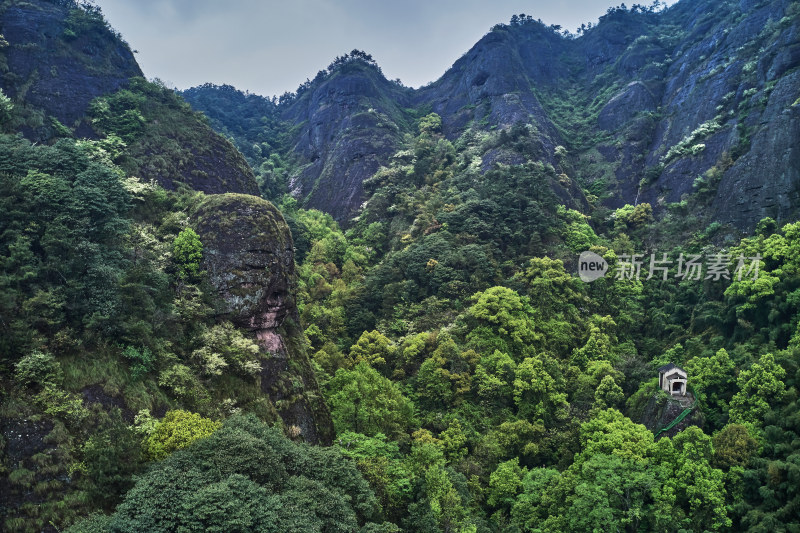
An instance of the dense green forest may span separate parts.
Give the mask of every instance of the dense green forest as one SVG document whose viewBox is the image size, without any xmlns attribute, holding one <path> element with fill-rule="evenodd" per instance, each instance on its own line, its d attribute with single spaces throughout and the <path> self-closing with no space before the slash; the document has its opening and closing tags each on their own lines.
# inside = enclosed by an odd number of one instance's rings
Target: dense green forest
<svg viewBox="0 0 800 533">
<path fill-rule="evenodd" d="M 678 202 L 609 207 L 605 181 L 587 181 L 598 165 L 586 155 L 607 135 L 584 127 L 598 115 L 566 116 L 576 94 L 556 91 L 541 95 L 560 129 L 575 132 L 551 149 L 531 123 L 498 128 L 478 119 L 448 137 L 442 117 L 426 105 L 397 112 L 396 151 L 363 183 L 364 201 L 356 217 L 343 224 L 292 195 L 292 180 L 309 164 L 292 149 L 298 126 L 286 118 L 287 109 L 327 80 L 361 69 L 379 69 L 370 55 L 357 50 L 338 58 L 315 78 L 278 101 L 211 84 L 178 93 L 137 76 L 119 90 L 91 99 L 85 119 L 95 133 L 87 138 L 24 102 L 0 94 L 0 514 L 3 531 L 136 532 L 377 532 L 800 531 L 800 221 L 764 218 L 748 232 L 716 221 L 707 207 L 721 174 L 745 153 L 724 153 Z M 285 278 L 269 297 L 277 326 L 250 327 L 222 301 L 248 302 L 250 284 L 219 271 L 218 231 L 235 233 L 255 211 L 271 221 L 262 238 L 289 248 L 291 267 L 266 266 Z M 244 183 L 251 174 L 263 198 L 207 194 L 176 178 L 195 157 L 229 146 L 210 127 L 239 148 L 221 159 Z M 108 27 L 97 8 L 53 1 L 71 14 L 64 46 L 87 28 Z M 658 368 L 671 362 L 687 371 L 690 395 L 680 401 L 659 388 Z M 578 277 L 578 255 L 591 250 L 609 264 L 609 274 L 588 284 Z M 303 405 L 333 427 L 328 444 L 324 429 L 312 443 L 297 411 Z M 610 9 L 605 24 L 623 16 L 657 17 L 658 6 Z M 499 151 L 521 157 L 520 163 L 483 167 L 482 158 Z M 621 274 L 633 255 L 642 254 L 641 276 Z M 517 15 L 498 32 L 541 23 Z M 680 270 L 689 256 L 703 263 L 699 277 Z M 280 376 L 269 375 L 278 355 L 289 354 Z M 274 329 L 282 336 L 278 350 L 264 348 Z M 788 9 L 789 24 L 796 24 L 800 11 L 795 1 Z M 211 179 L 205 170 L 190 171 L 199 182 Z M 30 140 L 29 131 L 45 132 L 42 142 Z M 658 260 L 670 270 L 647 273 Z M 691 152 L 699 133 L 682 147 Z"/>
</svg>

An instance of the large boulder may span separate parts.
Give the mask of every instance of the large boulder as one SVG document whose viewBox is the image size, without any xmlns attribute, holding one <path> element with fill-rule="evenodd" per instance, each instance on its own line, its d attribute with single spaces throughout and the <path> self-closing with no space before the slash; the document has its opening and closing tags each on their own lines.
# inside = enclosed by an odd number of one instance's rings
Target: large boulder
<svg viewBox="0 0 800 533">
<path fill-rule="evenodd" d="M 241 194 L 206 195 L 193 212 L 194 224 L 203 244 L 203 268 L 218 296 L 217 310 L 221 318 L 230 320 L 256 337 L 262 349 L 262 371 L 259 378 L 262 391 L 269 396 L 290 432 L 312 443 L 330 443 L 333 435 L 331 419 L 321 394 L 306 352 L 294 296 L 295 278 L 293 242 L 290 231 L 280 212 L 269 202 L 258 197 Z"/>
<path fill-rule="evenodd" d="M 258 197 L 241 194 L 224 194 L 205 197 L 196 211 L 197 229 L 204 246 L 204 265 L 212 285 L 218 292 L 221 304 L 219 311 L 237 325 L 265 338 L 281 326 L 289 311 L 295 308 L 291 287 L 295 277 L 293 243 L 289 229 L 279 211 L 270 203 Z M 278 347 L 269 339 L 266 346 L 274 352 Z"/>
</svg>

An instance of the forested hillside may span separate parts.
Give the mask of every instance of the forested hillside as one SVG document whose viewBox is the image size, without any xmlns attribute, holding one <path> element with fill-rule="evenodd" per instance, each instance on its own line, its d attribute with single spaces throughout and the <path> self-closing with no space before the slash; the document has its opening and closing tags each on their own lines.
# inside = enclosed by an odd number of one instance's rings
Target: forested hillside
<svg viewBox="0 0 800 533">
<path fill-rule="evenodd" d="M 671 8 L 620 5 L 575 35 L 522 14 L 494 27 L 438 80 L 417 90 L 386 79 L 369 53 L 345 53 L 295 91 L 273 99 L 210 83 L 178 93 L 143 77 L 126 43 L 108 26 L 98 8 L 65 0 L 5 0 L 0 6 L 0 514 L 3 531 L 131 532 L 224 531 L 325 532 L 800 531 L 800 130 L 800 2 L 681 0 Z M 660 385 L 659 368 L 686 370 L 689 392 L 670 395 Z M 589 251 L 609 269 L 589 283 L 579 273 L 579 254 Z"/>
</svg>

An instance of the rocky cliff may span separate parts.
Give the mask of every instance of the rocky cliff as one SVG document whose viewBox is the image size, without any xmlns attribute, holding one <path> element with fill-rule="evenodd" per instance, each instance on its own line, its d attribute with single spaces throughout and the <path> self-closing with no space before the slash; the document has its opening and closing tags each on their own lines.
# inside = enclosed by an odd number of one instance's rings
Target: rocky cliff
<svg viewBox="0 0 800 533">
<path fill-rule="evenodd" d="M 278 106 L 291 140 L 287 155 L 297 157 L 298 165 L 290 181 L 291 191 L 309 207 L 320 208 L 346 223 L 365 200 L 361 183 L 389 160 L 410 120 L 432 110 L 441 116 L 444 134 L 454 142 L 468 132 L 498 135 L 524 126 L 530 148 L 523 153 L 510 143 L 496 143 L 481 155 L 484 171 L 500 164 L 519 164 L 531 159 L 555 163 L 555 147 L 565 146 L 574 179 L 609 208 L 649 201 L 657 214 L 668 204 L 695 197 L 706 216 L 742 230 L 750 230 L 764 215 L 787 221 L 798 214 L 800 159 L 798 137 L 800 42 L 800 6 L 787 0 L 737 1 L 683 0 L 661 12 L 639 7 L 611 9 L 597 24 L 575 37 L 528 17 L 515 17 L 510 24 L 498 24 L 460 59 L 438 80 L 418 90 L 405 89 L 385 79 L 376 67 L 356 61 L 318 76 Z"/>
<path fill-rule="evenodd" d="M 680 199 L 702 188 L 713 198 L 708 204 L 714 219 L 748 231 L 765 215 L 784 221 L 796 216 L 798 205 L 798 115 L 798 67 L 800 63 L 800 10 L 795 2 L 728 2 L 720 4 L 698 1 L 683 1 L 666 11 L 653 29 L 635 40 L 625 54 L 635 53 L 637 47 L 652 46 L 662 72 L 655 71 L 649 80 L 640 74 L 644 87 L 633 82 L 620 89 L 605 107 L 606 115 L 617 116 L 623 107 L 635 114 L 630 120 L 600 125 L 614 131 L 615 146 L 610 142 L 599 147 L 608 162 L 615 164 L 616 192 L 608 199 L 611 205 L 646 201 L 657 207 Z M 678 40 L 663 32 L 666 27 L 673 27 Z M 640 153 L 629 153 L 631 144 L 643 147 Z"/>
<path fill-rule="evenodd" d="M 260 387 L 270 398 L 288 428 L 296 428 L 289 433 L 308 442 L 331 444 L 333 430 L 327 408 L 319 395 L 318 387 L 302 341 L 303 335 L 294 298 L 295 268 L 293 245 L 291 234 L 280 212 L 271 203 L 256 197 L 238 194 L 223 194 L 206 197 L 197 208 L 193 216 L 198 233 L 204 245 L 204 268 L 219 297 L 218 312 L 220 316 L 249 331 L 257 340 L 262 350 Z"/>
<path fill-rule="evenodd" d="M 79 9 L 68 2 L 50 2 L 39 0 L 28 2 L 5 0 L 0 5 L 0 69 L 0 88 L 7 96 L 30 107 L 31 121 L 22 125 L 22 130 L 28 137 L 39 140 L 53 134 L 52 124 L 46 119 L 55 118 L 63 125 L 85 133 L 91 132 L 83 120 L 90 101 L 96 97 L 113 92 L 125 85 L 131 76 L 143 76 L 129 46 L 116 35 L 104 21 L 98 11 Z"/>
<path fill-rule="evenodd" d="M 363 199 L 363 181 L 371 176 L 397 151 L 401 134 L 409 130 L 409 115 L 404 109 L 408 103 L 409 90 L 388 81 L 376 67 L 359 60 L 353 60 L 339 66 L 321 80 L 313 84 L 282 112 L 282 118 L 298 129 L 291 149 L 299 159 L 301 168 L 291 179 L 289 186 L 293 194 L 305 199 L 305 206 L 328 212 L 341 222 L 346 222 L 357 213 Z"/>
<path fill-rule="evenodd" d="M 226 139 L 215 133 L 201 116 L 195 113 L 171 91 L 146 82 L 130 48 L 104 19 L 99 8 L 88 5 L 79 5 L 71 0 L 4 0 L 0 6 L 0 90 L 13 100 L 15 113 L 5 128 L 9 131 L 19 131 L 32 140 L 42 142 L 58 137 L 68 137 L 100 139 L 112 135 L 124 140 L 127 150 L 116 160 L 127 172 L 147 181 L 154 180 L 166 188 L 174 189 L 183 184 L 193 189 L 210 193 L 235 192 L 258 194 L 258 188 L 252 171 L 243 157 Z M 110 117 L 102 116 L 104 110 Z"/>
</svg>

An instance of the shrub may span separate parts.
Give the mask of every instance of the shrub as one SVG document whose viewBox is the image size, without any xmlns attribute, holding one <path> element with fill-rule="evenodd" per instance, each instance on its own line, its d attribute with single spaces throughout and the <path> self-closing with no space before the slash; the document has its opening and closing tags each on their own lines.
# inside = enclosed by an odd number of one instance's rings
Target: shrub
<svg viewBox="0 0 800 533">
<path fill-rule="evenodd" d="M 93 501 L 100 503 L 107 509 L 112 509 L 133 485 L 132 475 L 138 472 L 141 462 L 141 441 L 137 438 L 133 430 L 127 426 L 120 415 L 120 410 L 115 410 L 104 428 L 91 436 L 83 446 L 83 458 L 86 479 L 92 483 L 88 491 Z"/>
<path fill-rule="evenodd" d="M 133 380 L 137 380 L 153 369 L 156 358 L 149 349 L 145 347 L 140 350 L 132 346 L 128 346 L 123 351 L 123 356 L 129 361 L 131 373 Z"/>
<path fill-rule="evenodd" d="M 419 122 L 419 127 L 420 133 L 435 133 L 441 131 L 442 123 L 441 117 L 435 113 L 431 113 L 426 116 L 421 118 Z"/>
<path fill-rule="evenodd" d="M 60 419 L 69 424 L 79 425 L 89 418 L 90 414 L 88 410 L 83 404 L 82 398 L 76 394 L 61 390 L 48 384 L 35 398 L 35 401 L 44 412 L 52 417 Z"/>
<path fill-rule="evenodd" d="M 45 386 L 50 385 L 59 386 L 63 378 L 62 370 L 60 365 L 51 354 L 47 354 L 36 350 L 19 360 L 16 364 L 15 378 L 20 385 L 28 387 L 33 386 Z"/>
<path fill-rule="evenodd" d="M 159 385 L 170 389 L 175 396 L 180 399 L 193 405 L 199 405 L 205 403 L 209 400 L 208 393 L 198 378 L 188 366 L 180 364 L 176 364 L 159 374 Z"/>
<path fill-rule="evenodd" d="M 229 365 L 234 370 L 246 376 L 254 376 L 261 372 L 261 364 L 259 360 L 259 345 L 245 336 L 228 321 L 214 326 L 203 333 L 202 338 L 203 347 L 193 352 L 192 357 L 199 362 L 204 373 L 208 375 L 221 375 Z"/>
<path fill-rule="evenodd" d="M 202 259 L 203 246 L 196 232 L 190 228 L 185 228 L 175 239 L 173 243 L 173 258 L 179 268 L 179 276 L 183 279 L 189 279 L 196 278 L 199 274 L 200 262 Z"/>
<path fill-rule="evenodd" d="M 4 94 L 2 90 L 0 90 L 0 124 L 3 124 L 10 119 L 13 109 L 13 103 L 11 99 Z"/>
<path fill-rule="evenodd" d="M 168 412 L 145 442 L 146 452 L 149 457 L 155 460 L 160 460 L 165 458 L 175 451 L 186 447 L 198 439 L 209 436 L 221 427 L 221 423 L 202 417 L 198 414 L 180 410 L 174 410 Z"/>
</svg>

